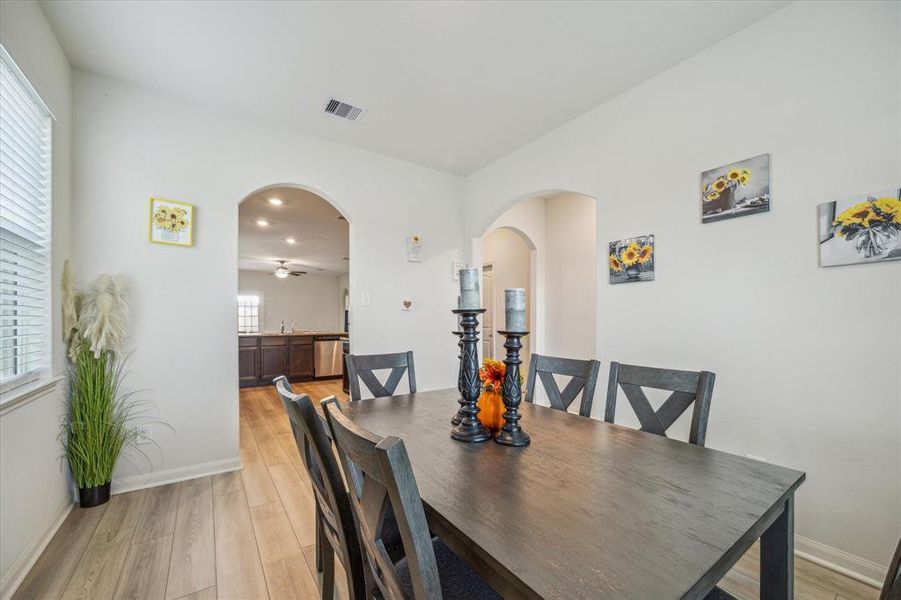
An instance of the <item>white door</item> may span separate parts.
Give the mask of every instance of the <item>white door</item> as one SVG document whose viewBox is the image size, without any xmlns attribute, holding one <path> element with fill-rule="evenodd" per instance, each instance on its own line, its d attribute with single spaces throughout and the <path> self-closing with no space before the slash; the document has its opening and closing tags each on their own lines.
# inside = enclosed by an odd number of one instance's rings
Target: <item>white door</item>
<svg viewBox="0 0 901 600">
<path fill-rule="evenodd" d="M 482 343 L 482 358 L 495 359 L 494 344 L 494 310 L 495 298 L 492 274 L 493 274 L 493 264 L 484 264 L 482 270 L 482 282 L 481 286 L 483 302 L 483 306 L 486 310 L 482 317 L 481 337 Z"/>
</svg>

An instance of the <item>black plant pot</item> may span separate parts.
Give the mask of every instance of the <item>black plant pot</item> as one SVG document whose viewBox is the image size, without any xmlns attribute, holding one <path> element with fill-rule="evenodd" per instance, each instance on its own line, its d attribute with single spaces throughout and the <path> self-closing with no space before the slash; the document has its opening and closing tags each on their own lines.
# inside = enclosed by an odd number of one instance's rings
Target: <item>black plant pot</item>
<svg viewBox="0 0 901 600">
<path fill-rule="evenodd" d="M 111 482 L 108 482 L 102 485 L 89 488 L 79 488 L 79 493 L 80 505 L 83 509 L 101 505 L 109 501 Z"/>
</svg>

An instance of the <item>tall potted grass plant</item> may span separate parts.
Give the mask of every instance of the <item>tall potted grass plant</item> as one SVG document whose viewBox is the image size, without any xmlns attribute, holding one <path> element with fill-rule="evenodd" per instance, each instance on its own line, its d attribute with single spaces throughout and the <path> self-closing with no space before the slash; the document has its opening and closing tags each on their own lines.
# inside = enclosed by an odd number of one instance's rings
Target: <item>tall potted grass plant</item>
<svg viewBox="0 0 901 600">
<path fill-rule="evenodd" d="M 119 458 L 125 448 L 134 444 L 138 437 L 135 419 L 139 417 L 139 403 L 133 393 L 122 389 L 126 360 L 122 353 L 127 331 L 128 309 L 126 285 L 123 279 L 106 275 L 98 277 L 87 292 L 79 293 L 74 288 L 70 266 L 67 262 L 63 276 L 63 317 L 64 339 L 68 345 L 70 363 L 68 393 L 69 409 L 62 426 L 61 439 L 69 466 L 79 490 L 81 507 L 97 506 L 108 501 L 112 476 Z"/>
</svg>

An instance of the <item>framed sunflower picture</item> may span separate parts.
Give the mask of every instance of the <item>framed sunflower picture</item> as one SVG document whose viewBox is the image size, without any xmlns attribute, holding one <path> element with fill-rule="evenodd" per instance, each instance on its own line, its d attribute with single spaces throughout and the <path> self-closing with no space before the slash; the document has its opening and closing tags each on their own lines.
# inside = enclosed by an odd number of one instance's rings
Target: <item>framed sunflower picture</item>
<svg viewBox="0 0 901 600">
<path fill-rule="evenodd" d="M 150 242 L 165 244 L 185 246 L 193 246 L 194 206 L 188 203 L 151 197 L 149 211 L 148 238 Z"/>
<path fill-rule="evenodd" d="M 654 234 L 650 234 L 609 242 L 609 283 L 614 284 L 654 280 L 655 257 Z"/>
<path fill-rule="evenodd" d="M 770 211 L 770 157 L 768 153 L 703 172 L 701 179 L 701 189 L 702 223 L 706 223 Z"/>
<path fill-rule="evenodd" d="M 820 266 L 825 267 L 865 263 L 882 262 L 901 259 L 901 189 L 897 188 L 870 194 L 864 194 L 853 198 L 819 204 L 818 212 Z"/>
</svg>

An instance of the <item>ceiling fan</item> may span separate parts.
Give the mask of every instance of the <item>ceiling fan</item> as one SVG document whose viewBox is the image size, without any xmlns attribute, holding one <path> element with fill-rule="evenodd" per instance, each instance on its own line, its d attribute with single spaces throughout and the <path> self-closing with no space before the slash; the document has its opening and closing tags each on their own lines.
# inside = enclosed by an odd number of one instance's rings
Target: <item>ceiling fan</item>
<svg viewBox="0 0 901 600">
<path fill-rule="evenodd" d="M 278 261 L 279 265 L 274 272 L 274 276 L 280 279 L 284 279 L 289 276 L 295 276 L 306 275 L 308 271 L 294 271 L 290 270 L 286 267 L 287 261 L 282 260 Z"/>
</svg>

